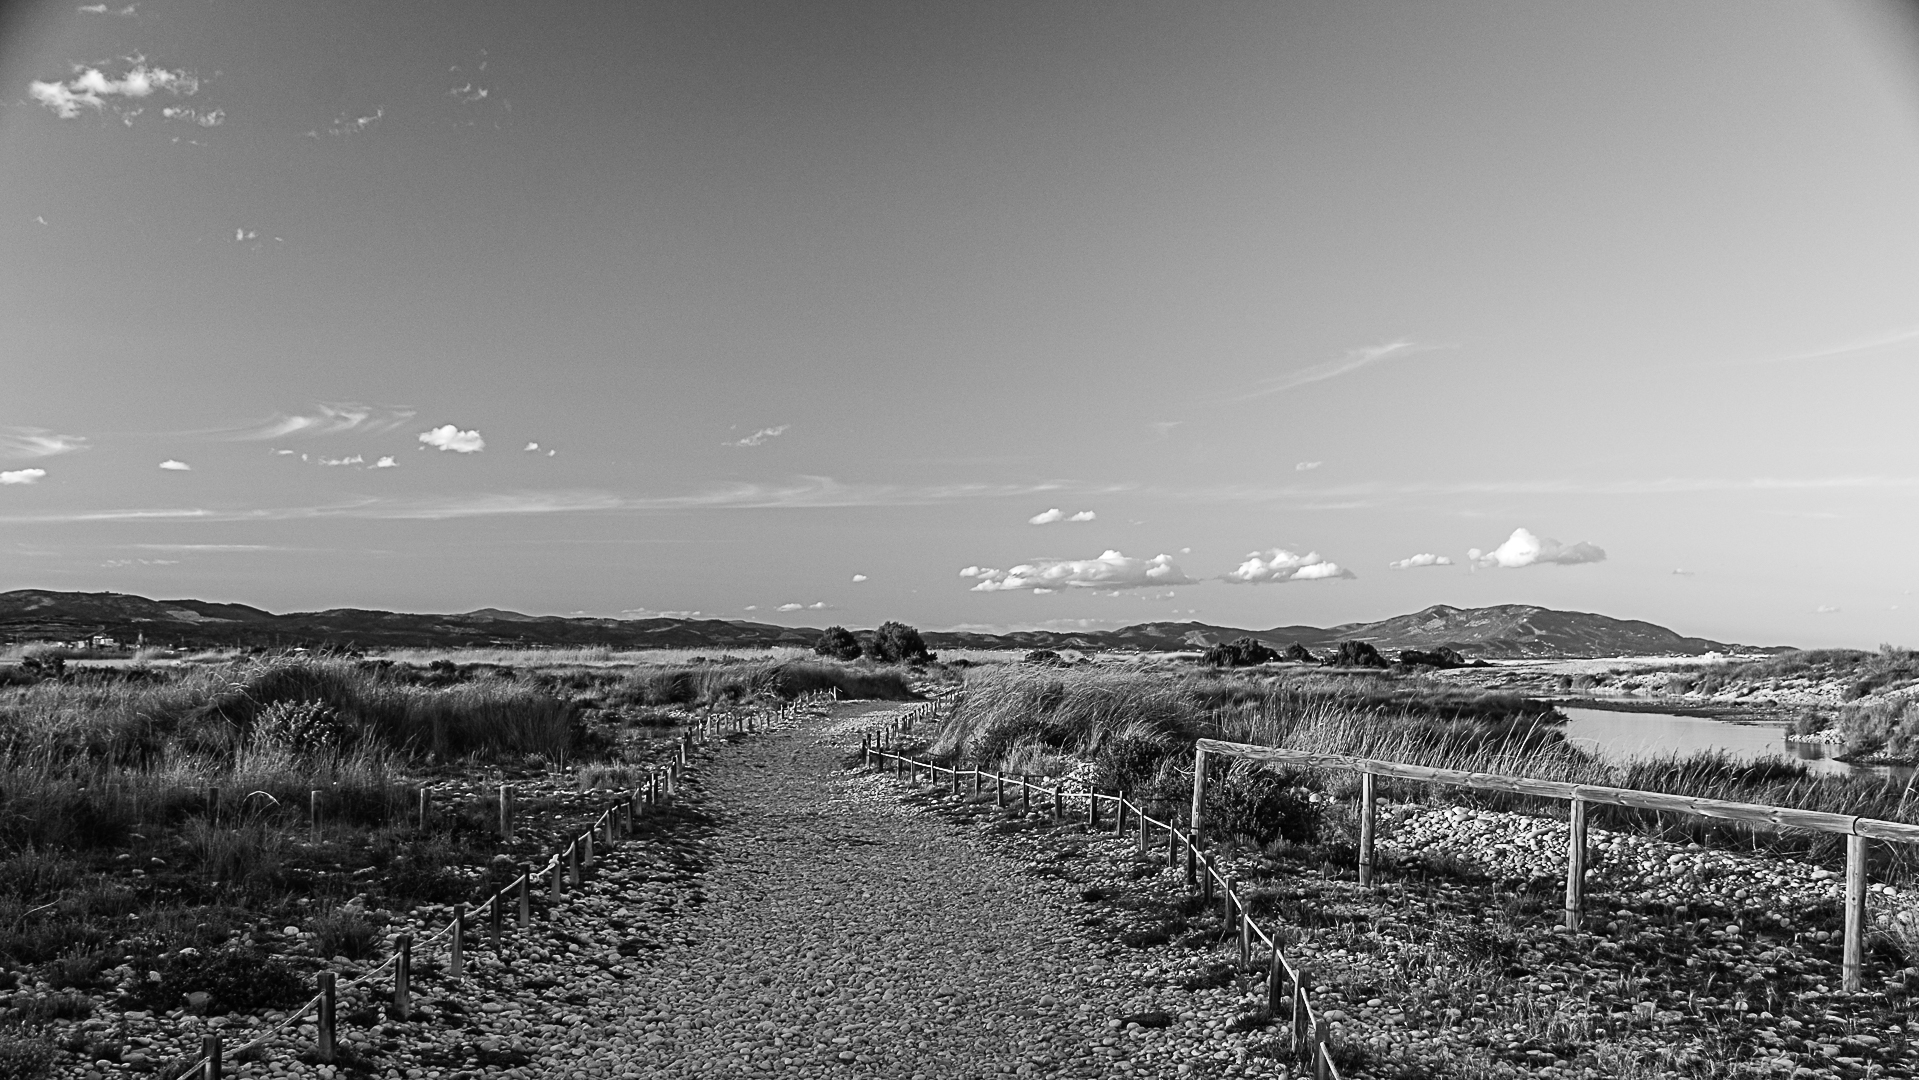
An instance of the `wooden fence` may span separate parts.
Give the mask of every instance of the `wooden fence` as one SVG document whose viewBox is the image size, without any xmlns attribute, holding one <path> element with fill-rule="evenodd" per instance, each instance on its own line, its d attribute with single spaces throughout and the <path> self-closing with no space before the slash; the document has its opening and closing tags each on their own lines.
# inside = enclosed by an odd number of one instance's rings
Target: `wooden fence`
<svg viewBox="0 0 1919 1080">
<path fill-rule="evenodd" d="M 947 778 L 951 794 L 980 797 L 982 786 L 990 785 L 996 806 L 1008 806 L 1010 788 L 1016 788 L 1022 812 L 1031 812 L 1035 793 L 1057 821 L 1066 819 L 1068 802 L 1085 802 L 1085 822 L 1092 830 L 1103 828 L 1102 807 L 1111 807 L 1110 825 L 1115 834 L 1124 835 L 1131 821 L 1139 854 L 1147 855 L 1158 848 L 1157 834 L 1163 832 L 1167 870 L 1183 874 L 1188 885 L 1197 889 L 1205 902 L 1219 902 L 1223 933 L 1236 934 L 1240 968 L 1255 971 L 1255 939 L 1264 951 L 1268 1014 L 1277 1021 L 1291 1020 L 1290 1051 L 1298 1061 L 1309 1065 L 1316 1080 L 1339 1080 L 1327 1023 L 1310 1002 L 1304 969 L 1283 952 L 1276 928 L 1261 927 L 1245 906 L 1236 879 L 1224 873 L 1217 858 L 1201 850 L 1196 833 L 1184 832 L 1176 822 L 1156 820 L 1123 792 L 1073 791 L 1058 785 L 1042 787 L 1031 776 L 998 774 L 979 769 L 944 766 L 900 752 L 898 737 L 913 725 L 910 716 L 862 738 L 862 760 L 871 767 L 890 768 L 900 781 L 917 785 L 923 772 L 928 784 L 941 787 L 941 775 Z"/>
<path fill-rule="evenodd" d="M 269 1029 L 228 1050 L 219 1034 L 206 1035 L 199 1054 L 165 1073 L 177 1079 L 221 1080 L 225 1060 L 256 1051 L 309 1015 L 315 1015 L 315 1052 L 321 1061 L 333 1061 L 339 1052 L 336 1002 L 339 992 L 391 974 L 391 1016 L 404 1021 L 411 1009 L 412 971 L 415 955 L 437 947 L 446 950 L 446 977 L 455 982 L 463 977 L 469 935 L 484 926 L 483 941 L 500 950 L 509 925 L 524 934 L 531 925 L 533 893 L 538 886 L 548 892 L 552 906 L 561 905 L 568 890 L 580 888 L 583 869 L 596 863 L 595 842 L 610 851 L 635 829 L 635 820 L 650 808 L 669 804 L 678 792 L 693 748 L 729 732 L 752 733 L 760 727 L 756 715 L 710 714 L 680 738 L 669 763 L 651 768 L 645 785 L 626 790 L 607 804 L 586 830 L 568 839 L 540 868 L 521 875 L 470 910 L 459 904 L 447 926 L 415 943 L 410 933 L 397 936 L 391 956 L 382 964 L 344 983 L 332 970 L 319 972 L 315 995 Z M 510 839 L 513 829 L 511 789 L 503 784 L 500 795 L 501 835 Z M 830 700 L 827 694 L 817 694 L 779 705 L 772 715 L 782 717 L 815 700 Z"/>
<path fill-rule="evenodd" d="M 1842 985 L 1847 992 L 1861 989 L 1865 931 L 1869 840 L 1919 844 L 1919 826 L 1855 816 L 1642 791 L 1445 769 L 1202 739 L 1196 745 L 1190 828 L 1195 838 L 1202 836 L 1204 799 L 1211 756 L 1245 759 L 1271 765 L 1319 767 L 1359 773 L 1361 780 L 1360 830 L 1358 868 L 1360 886 L 1371 886 L 1377 837 L 1377 777 L 1385 777 L 1569 801 L 1569 838 L 1566 871 L 1564 921 L 1567 927 L 1578 930 L 1584 914 L 1584 880 L 1587 863 L 1587 809 L 1591 804 L 1610 805 L 1683 814 L 1777 828 L 1794 828 L 1845 835 L 1846 851 Z"/>
</svg>

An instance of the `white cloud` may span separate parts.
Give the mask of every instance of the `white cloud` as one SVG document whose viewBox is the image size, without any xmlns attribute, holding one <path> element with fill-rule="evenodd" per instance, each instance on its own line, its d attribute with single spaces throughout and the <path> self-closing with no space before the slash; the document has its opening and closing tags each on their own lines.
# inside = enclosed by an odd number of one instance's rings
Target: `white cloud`
<svg viewBox="0 0 1919 1080">
<path fill-rule="evenodd" d="M 523 448 L 523 452 L 533 452 L 539 450 L 539 444 L 536 442 L 528 442 Z"/>
<path fill-rule="evenodd" d="M 1321 467 L 1324 463 L 1320 461 L 1304 461 L 1294 464 L 1295 471 L 1309 471 Z"/>
<path fill-rule="evenodd" d="M 136 5 L 130 4 L 124 7 L 116 9 L 110 9 L 106 3 L 98 3 L 78 7 L 77 10 L 82 13 L 99 14 L 112 14 L 124 17 L 130 17 L 136 14 Z"/>
<path fill-rule="evenodd" d="M 381 456 L 370 468 L 383 469 L 397 467 L 397 462 L 393 456 Z"/>
<path fill-rule="evenodd" d="M 47 475 L 46 470 L 35 468 L 7 471 L 0 471 L 0 485 L 18 485 L 33 484 Z"/>
<path fill-rule="evenodd" d="M 161 113 L 164 118 L 170 120 L 186 120 L 204 127 L 217 127 L 224 123 L 225 114 L 223 109 L 215 108 L 202 111 L 186 106 L 168 106 L 162 108 Z"/>
<path fill-rule="evenodd" d="M 384 107 L 379 107 L 371 114 L 355 117 L 348 113 L 341 113 L 328 125 L 323 129 L 327 135 L 342 136 L 365 131 L 375 125 L 384 117 Z M 321 128 L 307 131 L 307 137 L 318 138 L 322 132 Z"/>
<path fill-rule="evenodd" d="M 1084 522 L 1091 521 L 1096 519 L 1096 512 L 1089 510 L 1077 512 L 1066 519 L 1070 522 Z"/>
<path fill-rule="evenodd" d="M 318 403 L 311 413 L 293 415 L 279 414 L 262 423 L 244 428 L 190 433 L 239 440 L 272 440 L 295 436 L 322 436 L 357 431 L 371 433 L 390 430 L 411 420 L 416 414 L 415 410 L 400 407 L 351 403 Z"/>
<path fill-rule="evenodd" d="M 1255 388 L 1236 400 L 1247 400 L 1265 396 L 1340 376 L 1388 359 L 1402 358 L 1435 349 L 1440 347 L 1401 340 L 1381 345 L 1351 349 L 1342 357 L 1296 370 L 1287 374 L 1261 381 Z"/>
<path fill-rule="evenodd" d="M 1432 553 L 1421 553 L 1399 560 L 1393 561 L 1388 564 L 1390 569 L 1399 570 L 1437 566 L 1446 566 L 1453 565 L 1453 561 L 1449 557 Z"/>
<path fill-rule="evenodd" d="M 1190 584 L 1194 582 L 1164 553 L 1149 559 L 1128 558 L 1116 550 L 1107 550 L 1095 560 L 1043 560 L 1015 566 L 1008 570 L 971 566 L 960 571 L 960 576 L 980 579 L 971 591 L 1054 590 L 1061 587 L 1114 589 Z"/>
<path fill-rule="evenodd" d="M 641 608 L 623 610 L 618 613 L 620 617 L 634 619 L 666 618 L 671 619 L 691 619 L 700 617 L 703 613 L 697 610 L 659 611 Z"/>
<path fill-rule="evenodd" d="M 485 99 L 490 94 L 488 89 L 469 82 L 462 86 L 453 88 L 448 91 L 448 96 L 452 96 L 464 103 L 474 103 Z"/>
<path fill-rule="evenodd" d="M 758 610 L 758 605 L 748 605 L 743 608 L 744 611 L 752 612 Z"/>
<path fill-rule="evenodd" d="M 454 425 L 448 424 L 417 435 L 419 442 L 442 450 L 464 454 L 482 451 L 485 445 L 483 439 L 477 430 L 461 431 Z"/>
<path fill-rule="evenodd" d="M 1539 537 L 1522 527 L 1516 528 L 1509 538 L 1497 548 L 1487 553 L 1476 548 L 1469 550 L 1468 557 L 1478 566 L 1506 568 L 1520 568 L 1537 564 L 1555 564 L 1570 565 L 1603 561 L 1607 553 L 1586 541 L 1563 546 L 1558 540 Z"/>
<path fill-rule="evenodd" d="M 1237 569 L 1222 576 L 1228 583 L 1247 584 L 1278 583 L 1297 580 L 1313 580 L 1356 577 L 1352 572 L 1324 559 L 1316 551 L 1300 555 L 1278 547 L 1265 552 L 1253 551 Z"/>
<path fill-rule="evenodd" d="M 191 466 L 184 462 L 174 459 L 169 459 L 160 463 L 158 467 L 163 470 L 174 471 L 191 471 Z"/>
<path fill-rule="evenodd" d="M 796 611 L 804 609 L 805 605 L 797 603 L 786 603 L 778 606 L 776 610 L 782 612 L 787 612 Z"/>
<path fill-rule="evenodd" d="M 812 604 L 790 603 L 779 605 L 776 610 L 783 612 L 791 612 L 805 610 L 835 610 L 821 600 Z"/>
<path fill-rule="evenodd" d="M 868 575 L 857 573 L 852 576 L 852 582 L 859 583 L 868 580 Z"/>
<path fill-rule="evenodd" d="M 324 466 L 335 467 L 344 466 L 365 465 L 365 458 L 358 454 L 349 457 L 335 458 L 321 457 L 317 459 L 318 463 Z"/>
<path fill-rule="evenodd" d="M 1028 525 L 1043 525 L 1058 522 L 1065 518 L 1064 512 L 1056 506 L 1040 513 L 1028 519 Z"/>
<path fill-rule="evenodd" d="M 57 434 L 46 429 L 27 427 L 0 427 L 0 455 L 14 458 L 37 459 L 87 449 L 86 438 Z"/>
<path fill-rule="evenodd" d="M 1675 568 L 1670 574 L 1677 576 L 1694 576 L 1695 572 L 1691 570 L 1683 568 Z"/>
<path fill-rule="evenodd" d="M 148 66 L 142 61 L 134 60 L 131 68 L 120 78 L 110 77 L 97 68 L 88 68 L 68 81 L 33 81 L 29 83 L 29 95 L 64 119 L 76 118 L 84 107 L 99 111 L 105 109 L 112 98 L 143 99 L 159 91 L 180 95 L 192 95 L 199 90 L 199 79 L 189 72 Z"/>
<path fill-rule="evenodd" d="M 726 445 L 741 447 L 756 447 L 762 445 L 768 441 L 781 435 L 791 427 L 785 424 L 772 427 L 763 428 L 750 435 L 738 440 L 732 441 Z"/>
<path fill-rule="evenodd" d="M 1831 614 L 1840 612 L 1843 609 L 1834 605 L 1819 605 L 1814 608 L 1814 613 L 1821 614 Z"/>
<path fill-rule="evenodd" d="M 1160 439 L 1166 438 L 1177 427 L 1186 422 L 1175 420 L 1173 421 L 1159 421 L 1151 422 L 1147 425 L 1155 434 Z"/>
</svg>

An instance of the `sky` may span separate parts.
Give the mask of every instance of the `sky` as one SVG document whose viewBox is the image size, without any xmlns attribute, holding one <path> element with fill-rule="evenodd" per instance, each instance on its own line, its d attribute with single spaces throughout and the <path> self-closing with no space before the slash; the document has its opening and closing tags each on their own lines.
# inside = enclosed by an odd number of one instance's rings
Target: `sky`
<svg viewBox="0 0 1919 1080">
<path fill-rule="evenodd" d="M 970 3 L 136 0 L 0 7 L 0 586 L 200 598 L 288 611 L 339 607 L 641 616 L 664 612 L 801 625 L 1086 628 L 1186 619 L 1251 628 L 1364 621 L 1442 605 L 1536 604 L 1648 620 L 1723 641 L 1808 645 L 1919 644 L 1919 424 L 1919 39 L 1902 8 L 1853 2 Z"/>
</svg>

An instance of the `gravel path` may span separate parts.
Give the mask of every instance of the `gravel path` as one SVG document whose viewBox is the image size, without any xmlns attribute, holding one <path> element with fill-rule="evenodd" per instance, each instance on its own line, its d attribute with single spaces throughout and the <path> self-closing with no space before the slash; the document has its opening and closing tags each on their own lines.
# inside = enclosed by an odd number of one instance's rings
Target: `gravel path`
<svg viewBox="0 0 1919 1080">
<path fill-rule="evenodd" d="M 1020 872 L 1022 865 L 947 821 L 906 809 L 878 778 L 849 775 L 843 767 L 862 730 L 881 724 L 888 710 L 841 706 L 836 719 L 805 718 L 796 725 L 718 747 L 696 772 L 713 826 L 700 845 L 707 866 L 697 879 L 675 880 L 669 931 L 623 992 L 585 1003 L 544 1034 L 532 1071 L 540 1076 L 923 1077 L 1178 1075 L 1188 1071 L 1147 1051 L 1141 1029 L 1120 1033 L 1113 1022 L 1142 1004 L 1136 977 L 1121 957 L 1087 937 L 1059 889 Z M 602 883 L 619 890 L 621 872 L 611 867 Z"/>
</svg>

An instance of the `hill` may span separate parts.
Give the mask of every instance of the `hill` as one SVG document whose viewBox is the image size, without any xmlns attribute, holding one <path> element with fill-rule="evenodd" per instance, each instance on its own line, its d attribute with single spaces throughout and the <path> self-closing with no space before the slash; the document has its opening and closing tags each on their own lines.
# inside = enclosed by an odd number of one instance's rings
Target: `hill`
<svg viewBox="0 0 1919 1080">
<path fill-rule="evenodd" d="M 493 608 L 445 615 L 348 608 L 277 614 L 249 606 L 189 600 L 155 600 L 128 594 L 18 590 L 0 594 L 0 639 L 74 641 L 98 636 L 185 648 L 317 645 L 360 647 L 563 646 L 734 648 L 813 644 L 821 628 L 787 627 L 746 621 L 535 616 Z M 1192 622 L 1142 623 L 1113 630 L 1070 633 L 1023 631 L 1003 633 L 929 632 L 924 636 L 932 648 L 1184 650 L 1251 636 L 1280 648 L 1295 642 L 1320 652 L 1348 640 L 1367 641 L 1388 654 L 1401 649 L 1450 647 L 1468 656 L 1496 659 L 1698 654 L 1767 651 L 1683 635 L 1652 623 L 1522 605 L 1469 609 L 1442 605 L 1372 623 L 1349 623 L 1328 628 L 1289 626 L 1252 630 Z"/>
</svg>

